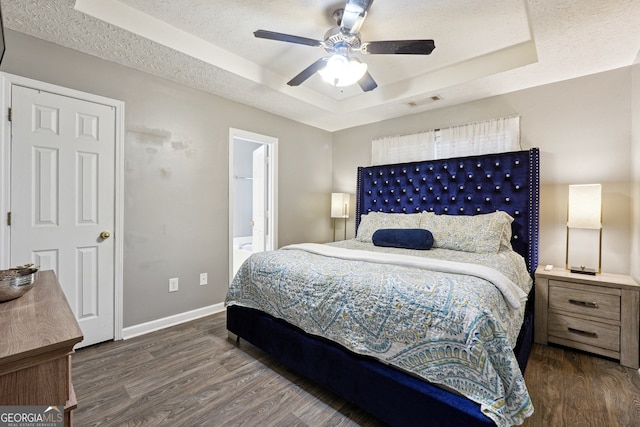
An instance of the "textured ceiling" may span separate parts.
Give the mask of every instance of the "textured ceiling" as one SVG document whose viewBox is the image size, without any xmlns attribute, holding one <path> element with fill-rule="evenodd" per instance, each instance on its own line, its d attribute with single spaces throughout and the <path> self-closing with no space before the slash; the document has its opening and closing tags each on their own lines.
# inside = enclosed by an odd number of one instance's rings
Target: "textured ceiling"
<svg viewBox="0 0 640 427">
<path fill-rule="evenodd" d="M 325 0 L 234 1 L 204 0 L 11 0 L 2 3 L 5 27 L 70 48 L 200 89 L 317 127 L 332 131 L 404 115 L 452 105 L 512 91 L 631 65 L 637 60 L 640 44 L 637 27 L 640 22 L 640 1 L 634 0 L 375 0 L 361 31 L 362 41 L 417 39 L 435 39 L 436 48 L 431 55 L 360 55 L 380 87 L 364 94 L 357 85 L 341 89 L 330 86 L 315 75 L 298 87 L 288 87 L 286 82 L 326 53 L 324 49 L 253 38 L 253 30 L 264 29 L 322 40 L 325 32 L 336 24 L 331 16 L 345 1 Z M 442 99 L 432 103 L 431 97 L 438 95 Z"/>
</svg>

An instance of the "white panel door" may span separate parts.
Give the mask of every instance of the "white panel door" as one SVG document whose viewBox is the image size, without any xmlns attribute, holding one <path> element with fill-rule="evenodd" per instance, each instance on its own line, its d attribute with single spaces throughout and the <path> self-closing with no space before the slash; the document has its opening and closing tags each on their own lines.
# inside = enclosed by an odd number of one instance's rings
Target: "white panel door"
<svg viewBox="0 0 640 427">
<path fill-rule="evenodd" d="M 266 153 L 267 146 L 264 144 L 253 151 L 253 168 L 252 173 L 253 177 L 252 186 L 253 184 L 252 207 L 252 252 L 259 252 L 265 251 L 265 226 L 267 222 L 265 219 L 266 210 L 265 203 L 265 194 L 266 182 L 265 178 L 266 166 Z"/>
<path fill-rule="evenodd" d="M 114 228 L 115 203 L 114 194 L 115 150 L 115 109 L 110 106 L 24 87 L 12 85 L 11 192 L 11 265 L 20 265 L 31 262 L 44 270 L 54 270 L 84 334 L 84 339 L 80 346 L 86 346 L 114 338 L 114 238 L 101 232 L 112 233 Z"/>
</svg>

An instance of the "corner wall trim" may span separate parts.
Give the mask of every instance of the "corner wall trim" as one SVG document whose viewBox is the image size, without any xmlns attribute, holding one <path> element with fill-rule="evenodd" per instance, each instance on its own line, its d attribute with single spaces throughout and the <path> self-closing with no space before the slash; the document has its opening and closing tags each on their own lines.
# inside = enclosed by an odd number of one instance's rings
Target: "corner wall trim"
<svg viewBox="0 0 640 427">
<path fill-rule="evenodd" d="M 180 324 L 203 317 L 225 311 L 224 302 L 216 304 L 182 313 L 124 328 L 122 336 L 124 340 L 132 338 L 152 332 Z"/>
</svg>

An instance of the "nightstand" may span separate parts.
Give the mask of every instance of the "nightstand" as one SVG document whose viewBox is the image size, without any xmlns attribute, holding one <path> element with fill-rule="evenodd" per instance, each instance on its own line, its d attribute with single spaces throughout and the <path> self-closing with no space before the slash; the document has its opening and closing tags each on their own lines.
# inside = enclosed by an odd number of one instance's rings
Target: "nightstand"
<svg viewBox="0 0 640 427">
<path fill-rule="evenodd" d="M 535 273 L 535 321 L 534 338 L 536 343 L 543 344 L 553 343 L 620 360 L 621 365 L 633 368 L 639 368 L 640 349 L 639 345 L 640 327 L 640 286 L 629 276 L 603 273 L 595 276 L 571 273 L 564 269 L 557 268 L 547 271 L 540 266 Z"/>
</svg>

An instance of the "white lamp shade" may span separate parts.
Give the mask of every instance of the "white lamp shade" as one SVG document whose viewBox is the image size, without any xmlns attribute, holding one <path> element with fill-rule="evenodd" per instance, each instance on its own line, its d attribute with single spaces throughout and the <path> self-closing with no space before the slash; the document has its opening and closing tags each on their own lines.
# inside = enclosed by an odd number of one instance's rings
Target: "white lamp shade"
<svg viewBox="0 0 640 427">
<path fill-rule="evenodd" d="M 600 229 L 602 225 L 601 222 L 601 210 L 602 206 L 601 199 L 601 184 L 588 184 L 586 185 L 570 185 L 569 188 L 568 214 L 567 227 L 571 228 L 590 229 Z"/>
<path fill-rule="evenodd" d="M 346 193 L 332 193 L 331 198 L 331 218 L 349 218 L 349 208 L 350 194 Z"/>
</svg>

